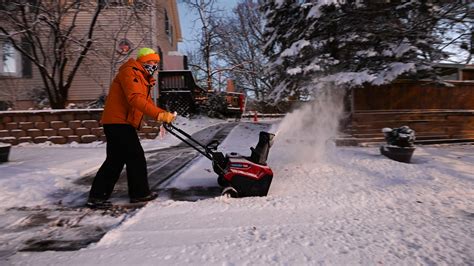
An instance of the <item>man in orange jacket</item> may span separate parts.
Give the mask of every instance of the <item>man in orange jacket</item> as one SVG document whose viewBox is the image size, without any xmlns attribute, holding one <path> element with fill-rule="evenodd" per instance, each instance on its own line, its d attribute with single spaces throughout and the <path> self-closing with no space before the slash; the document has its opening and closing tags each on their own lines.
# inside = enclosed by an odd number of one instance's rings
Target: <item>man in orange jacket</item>
<svg viewBox="0 0 474 266">
<path fill-rule="evenodd" d="M 149 95 L 155 83 L 153 75 L 158 68 L 160 57 L 155 51 L 149 48 L 143 48 L 138 51 L 137 59 L 130 59 L 120 67 L 119 72 L 114 79 L 109 90 L 102 117 L 102 122 L 107 141 L 106 154 L 106 159 L 95 176 L 86 206 L 93 208 L 97 208 L 110 206 L 109 198 L 124 166 L 126 165 L 128 188 L 130 202 L 146 202 L 156 198 L 157 194 L 150 191 L 148 182 L 146 160 L 136 130 L 140 127 L 144 114 L 164 123 L 170 123 L 175 119 L 174 115 L 156 106 Z"/>
</svg>

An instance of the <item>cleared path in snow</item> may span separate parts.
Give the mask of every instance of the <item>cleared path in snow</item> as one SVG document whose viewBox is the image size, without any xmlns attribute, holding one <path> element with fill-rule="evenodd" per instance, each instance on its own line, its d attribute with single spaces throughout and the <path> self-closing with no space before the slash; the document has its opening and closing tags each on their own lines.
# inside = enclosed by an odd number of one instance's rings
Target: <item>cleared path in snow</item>
<svg viewBox="0 0 474 266">
<path fill-rule="evenodd" d="M 136 208 L 119 208 L 108 210 L 92 210 L 83 207 L 87 199 L 88 191 L 95 173 L 77 179 L 72 187 L 53 192 L 49 196 L 55 204 L 30 207 L 19 206 L 10 208 L 4 213 L 5 217 L 0 220 L 0 248 L 0 262 L 19 251 L 43 251 L 50 250 L 57 251 L 78 250 L 100 240 L 104 234 L 136 213 Z M 174 146 L 161 149 L 147 150 L 146 154 L 150 186 L 152 190 L 159 191 L 162 183 L 167 180 L 174 177 L 177 172 L 188 164 L 199 155 L 197 151 L 183 143 Z M 194 138 L 204 144 L 214 140 L 221 142 L 238 123 L 231 122 L 214 125 L 192 134 Z M 126 175 L 125 170 L 116 185 L 111 200 L 115 203 L 119 204 L 128 202 Z"/>
<path fill-rule="evenodd" d="M 200 154 L 183 142 L 178 145 L 162 149 L 148 150 L 146 153 L 150 188 L 154 191 L 160 190 L 160 184 L 172 177 L 195 158 Z M 223 123 L 211 126 L 192 135 L 192 137 L 201 143 L 206 144 L 214 140 L 221 142 L 238 123 L 233 122 L 229 123 Z M 124 170 L 115 187 L 110 200 L 114 203 L 122 204 L 129 201 L 127 184 L 126 173 Z M 66 206 L 76 207 L 84 205 L 87 198 L 87 193 L 79 196 L 72 201 L 66 203 Z M 95 173 L 79 179 L 76 183 L 82 185 L 90 186 L 94 177 Z"/>
</svg>

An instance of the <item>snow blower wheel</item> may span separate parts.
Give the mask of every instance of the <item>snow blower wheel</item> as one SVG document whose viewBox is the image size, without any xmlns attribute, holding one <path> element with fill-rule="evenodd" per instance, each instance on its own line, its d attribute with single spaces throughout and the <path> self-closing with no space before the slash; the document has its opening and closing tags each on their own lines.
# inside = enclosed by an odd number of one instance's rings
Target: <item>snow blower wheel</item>
<svg viewBox="0 0 474 266">
<path fill-rule="evenodd" d="M 229 186 L 229 187 L 224 188 L 221 195 L 224 196 L 232 198 L 238 198 L 239 196 L 238 192 L 234 188 Z"/>
</svg>

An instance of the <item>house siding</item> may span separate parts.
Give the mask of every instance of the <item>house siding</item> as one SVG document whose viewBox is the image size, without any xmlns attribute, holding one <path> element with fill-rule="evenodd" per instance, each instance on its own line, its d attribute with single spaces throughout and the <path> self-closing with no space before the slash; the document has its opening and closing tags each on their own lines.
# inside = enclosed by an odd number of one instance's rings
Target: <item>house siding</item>
<svg viewBox="0 0 474 266">
<path fill-rule="evenodd" d="M 129 29 L 119 27 L 129 14 L 125 8 L 117 7 L 110 7 L 103 10 L 99 17 L 93 36 L 95 41 L 75 76 L 68 94 L 68 101 L 75 103 L 86 102 L 96 100 L 100 96 L 108 93 L 109 86 L 120 65 L 131 57 L 135 57 L 137 49 L 143 47 L 160 48 L 163 54 L 177 50 L 177 43 L 181 38 L 179 19 L 175 0 L 154 0 L 152 9 L 148 8 L 138 11 L 139 20 L 132 23 Z M 44 88 L 43 83 L 37 67 L 33 65 L 32 78 L 6 77 L 0 77 L 2 84 L 0 88 L 0 100 L 15 103 L 14 109 L 23 109 L 33 105 L 33 100 L 30 92 L 35 88 Z M 76 22 L 77 26 L 75 30 L 78 35 L 84 34 L 87 30 L 93 13 L 92 12 L 80 12 Z M 132 51 L 128 54 L 122 55 L 117 52 L 118 41 L 125 38 L 132 43 Z M 166 10 L 171 24 L 174 29 L 172 38 L 172 42 L 170 42 L 164 28 L 164 10 Z"/>
</svg>

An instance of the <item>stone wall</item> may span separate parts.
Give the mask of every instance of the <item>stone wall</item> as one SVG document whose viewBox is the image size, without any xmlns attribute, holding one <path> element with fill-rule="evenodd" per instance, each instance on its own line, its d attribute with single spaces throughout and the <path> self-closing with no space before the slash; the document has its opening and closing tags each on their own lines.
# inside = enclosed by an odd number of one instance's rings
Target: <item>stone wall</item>
<svg viewBox="0 0 474 266">
<path fill-rule="evenodd" d="M 82 110 L 74 109 L 72 110 L 51 110 L 13 111 L 8 111 L 0 112 L 0 142 L 8 143 L 15 145 L 25 142 L 38 143 L 49 141 L 56 144 L 64 144 L 73 142 L 84 143 L 88 143 L 96 141 L 106 141 L 102 126 L 100 124 L 100 119 L 103 109 L 94 109 Z M 141 138 L 155 139 L 158 134 L 159 130 L 159 125 L 157 121 L 148 120 L 138 133 Z"/>
</svg>

